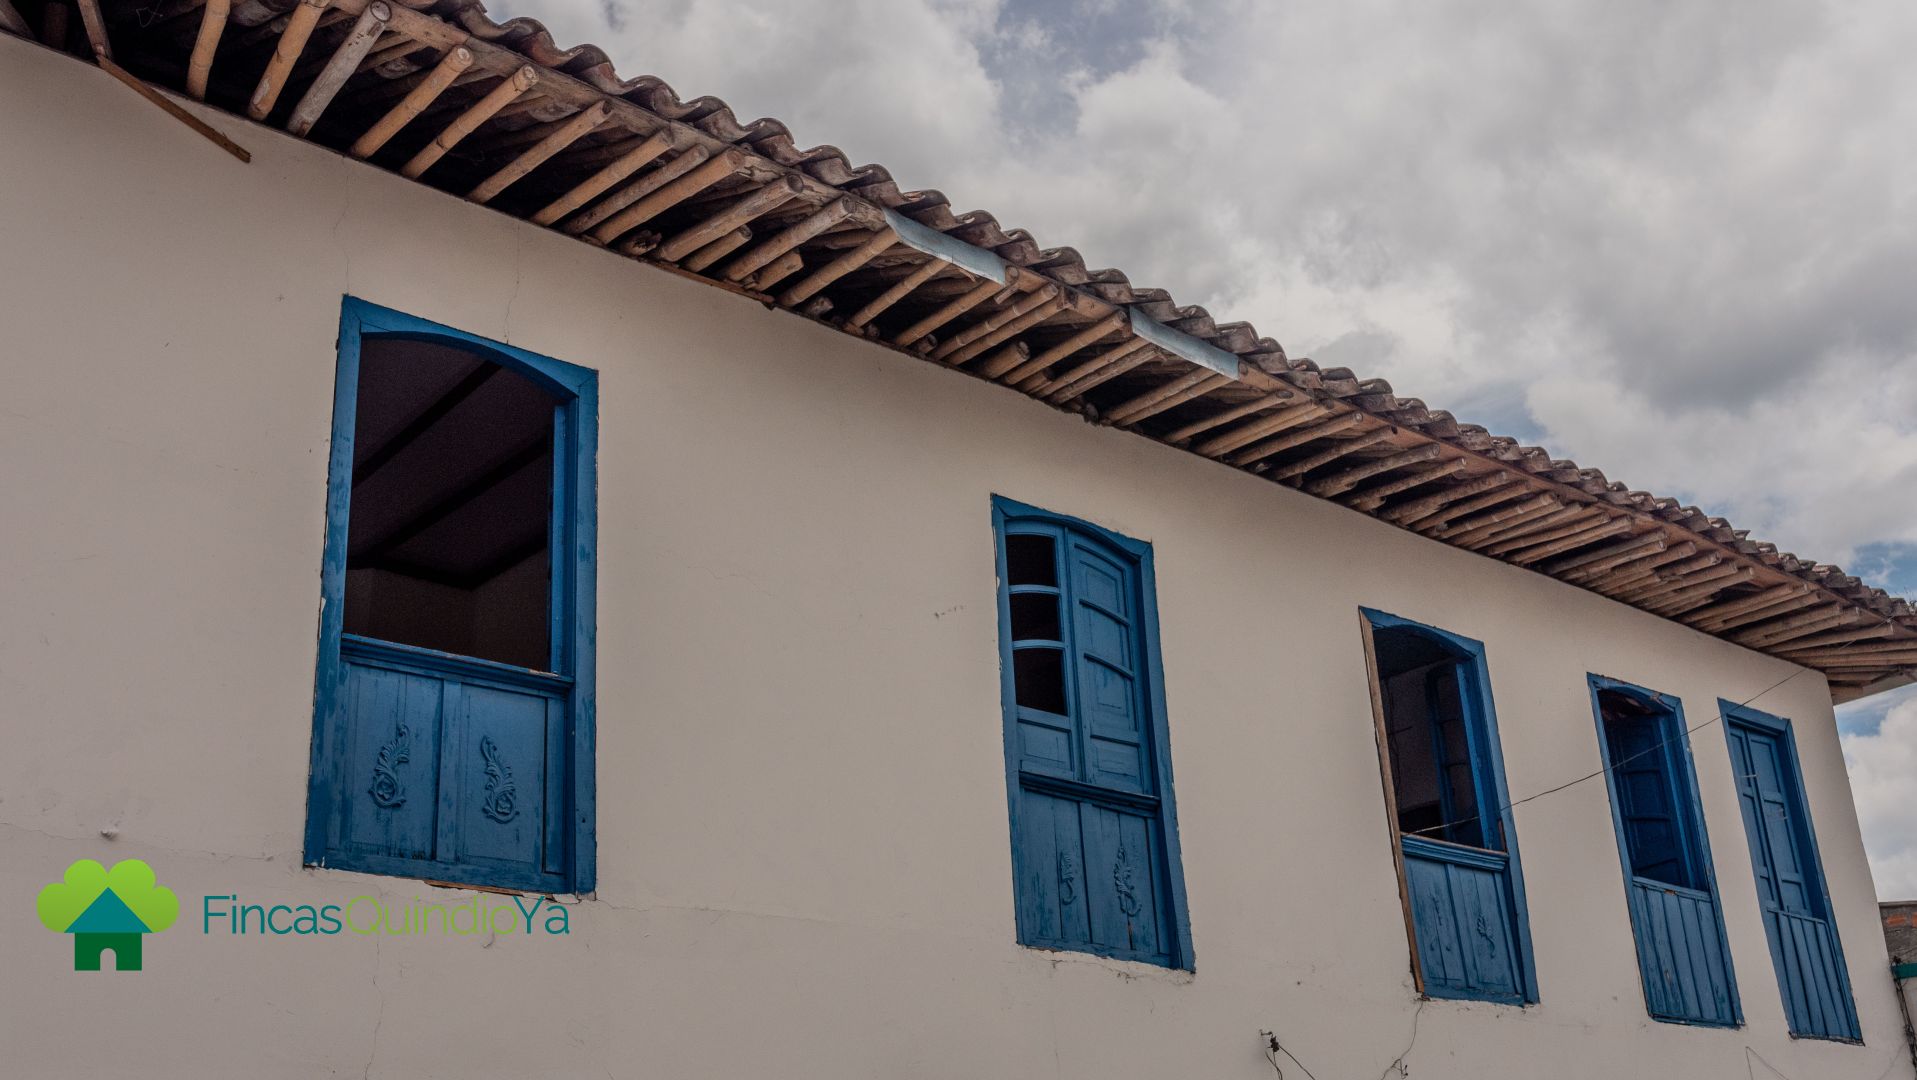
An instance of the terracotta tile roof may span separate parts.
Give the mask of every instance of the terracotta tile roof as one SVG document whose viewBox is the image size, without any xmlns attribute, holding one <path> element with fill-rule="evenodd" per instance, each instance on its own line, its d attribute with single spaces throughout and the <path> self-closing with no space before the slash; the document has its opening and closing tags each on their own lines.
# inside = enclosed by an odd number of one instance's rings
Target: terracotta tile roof
<svg viewBox="0 0 1917 1080">
<path fill-rule="evenodd" d="M 656 76 L 623 77 L 597 46 L 560 47 L 536 20 L 493 21 L 471 0 L 221 0 L 102 0 L 106 33 L 120 63 L 148 80 L 191 93 L 197 77 L 210 105 L 266 122 L 502 211 L 792 310 L 804 316 L 1311 493 L 1430 537 L 1556 577 L 1705 631 L 1825 671 L 1839 701 L 1917 678 L 1917 611 L 1840 569 L 1779 550 L 1694 507 L 1630 487 L 1397 394 L 1389 383 L 1293 357 L 1247 322 L 1226 322 L 1112 269 L 1091 269 L 1072 247 L 1047 247 L 982 210 L 957 212 L 939 191 L 902 191 L 882 165 L 855 165 L 832 145 L 803 148 L 776 119 L 742 121 L 717 97 L 683 98 Z M 28 28 L 45 37 L 55 0 L 13 0 Z M 70 26 L 59 45 L 82 57 L 91 53 L 79 26 Z"/>
</svg>

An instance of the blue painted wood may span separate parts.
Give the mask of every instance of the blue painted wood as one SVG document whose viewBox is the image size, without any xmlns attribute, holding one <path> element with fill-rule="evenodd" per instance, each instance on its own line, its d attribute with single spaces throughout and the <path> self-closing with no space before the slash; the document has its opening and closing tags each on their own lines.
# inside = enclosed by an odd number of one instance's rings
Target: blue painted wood
<svg viewBox="0 0 1917 1080">
<path fill-rule="evenodd" d="M 1360 608 L 1369 631 L 1404 627 L 1424 635 L 1458 658 L 1455 673 L 1473 789 L 1471 796 L 1481 828 L 1483 847 L 1409 834 L 1399 835 L 1407 895 L 1422 992 L 1430 997 L 1478 1000 L 1524 1005 L 1539 1001 L 1521 861 L 1505 774 L 1485 651 L 1481 642 L 1378 610 Z"/>
<path fill-rule="evenodd" d="M 343 302 L 328 486 L 328 509 L 305 861 L 313 865 L 542 891 L 590 892 L 595 885 L 594 778 L 594 677 L 597 373 L 348 297 Z M 344 634 L 342 621 L 360 347 L 366 339 L 381 337 L 433 341 L 465 349 L 528 378 L 555 397 L 554 511 L 551 523 L 550 671 L 544 672 Z"/>
<path fill-rule="evenodd" d="M 1709 844 L 1681 703 L 1675 698 L 1603 676 L 1588 676 L 1601 757 L 1605 769 L 1646 1010 L 1655 1019 L 1674 1023 L 1732 1027 L 1742 1024 L 1741 1005 L 1709 853 Z M 1642 716 L 1604 707 L 1608 695 L 1618 695 L 1643 710 Z"/>
<path fill-rule="evenodd" d="M 1507 883 L 1510 857 L 1504 853 L 1406 835 L 1402 841 L 1425 991 L 1431 997 L 1483 1000 L 1523 1004 L 1524 977 Z"/>
<path fill-rule="evenodd" d="M 1860 1042 L 1861 1035 L 1850 985 L 1801 780 L 1790 722 L 1740 705 L 1720 701 L 1766 932 L 1791 1033 L 1798 1037 Z"/>
<path fill-rule="evenodd" d="M 1076 520 L 994 496 L 993 513 L 998 545 L 1001 687 L 1006 716 L 1007 774 L 1018 933 L 1022 945 L 1073 950 L 1190 969 L 1192 953 L 1179 858 L 1159 655 L 1150 546 Z M 1020 681 L 1043 681 L 1055 672 L 1060 686 L 1039 696 Z M 1013 543 L 1021 544 L 1021 578 L 1015 581 L 1008 553 Z M 1052 709 L 1034 704 L 1040 696 L 1056 701 Z"/>
</svg>

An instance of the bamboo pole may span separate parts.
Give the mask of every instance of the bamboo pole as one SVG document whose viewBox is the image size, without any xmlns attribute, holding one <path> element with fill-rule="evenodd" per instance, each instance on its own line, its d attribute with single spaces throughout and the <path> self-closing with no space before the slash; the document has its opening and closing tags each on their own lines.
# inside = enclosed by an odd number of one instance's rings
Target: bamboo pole
<svg viewBox="0 0 1917 1080">
<path fill-rule="evenodd" d="M 285 80 L 300 57 L 320 16 L 327 8 L 328 0 L 301 0 L 288 17 L 286 28 L 281 33 L 270 60 L 249 101 L 248 114 L 252 120 L 263 120 L 272 110 L 284 88 Z"/>
<path fill-rule="evenodd" d="M 1691 620 L 1698 629 L 1714 633 L 1748 621 L 1756 621 L 1764 617 L 1760 612 L 1785 603 L 1800 601 L 1812 591 L 1809 583 L 1795 582 L 1777 586 L 1763 592 L 1691 613 Z"/>
<path fill-rule="evenodd" d="M 460 47 L 448 51 L 430 73 L 352 144 L 348 153 L 359 159 L 368 158 L 421 113 L 449 87 L 459 75 L 469 69 L 474 61 L 470 50 Z"/>
<path fill-rule="evenodd" d="M 1029 378 L 1040 379 L 1033 386 L 1042 385 L 1042 372 L 1057 362 L 1114 332 L 1124 330 L 1129 324 L 1129 317 L 1122 311 L 1096 322 L 1037 354 L 1018 366 L 1004 373 L 1002 381 L 1016 386 Z"/>
<path fill-rule="evenodd" d="M 1308 493 L 1322 497 L 1328 497 L 1349 491 L 1364 479 L 1408 465 L 1425 463 L 1441 455 L 1442 447 L 1435 442 L 1423 444 L 1341 470 L 1308 484 L 1305 489 Z"/>
<path fill-rule="evenodd" d="M 1444 537 L 1446 542 L 1469 547 L 1473 550 L 1483 552 L 1496 543 L 1513 540 L 1526 541 L 1540 533 L 1552 531 L 1576 514 L 1576 508 L 1560 505 L 1541 514 L 1521 515 L 1493 523 L 1468 535 L 1447 533 Z M 1565 537 L 1572 542 L 1557 550 L 1566 550 L 1586 541 Z"/>
<path fill-rule="evenodd" d="M 1024 317 L 1036 309 L 1048 307 L 1055 311 L 1062 292 L 1057 286 L 1049 283 L 1030 291 L 1013 302 L 992 312 L 982 319 L 958 331 L 948 338 L 938 343 L 930 352 L 931 357 L 952 362 L 949 357 L 975 342 L 988 339 L 991 334 Z"/>
<path fill-rule="evenodd" d="M 206 0 L 202 13 L 201 24 L 189 59 L 186 82 L 187 93 L 196 100 L 205 100 L 211 66 L 230 14 L 230 0 Z"/>
<path fill-rule="evenodd" d="M 1600 509 L 1584 506 L 1569 506 L 1536 522 L 1533 526 L 1520 532 L 1502 537 L 1481 549 L 1485 554 L 1498 556 L 1573 536 L 1603 524 L 1605 519 Z"/>
<path fill-rule="evenodd" d="M 737 282 L 830 229 L 848 218 L 854 210 L 853 200 L 848 196 L 835 200 L 797 222 L 781 230 L 737 257 L 722 270 L 721 277 Z"/>
<path fill-rule="evenodd" d="M 1672 602 L 1676 593 L 1735 576 L 1742 567 L 1732 564 L 1720 564 L 1714 554 L 1690 560 L 1682 566 L 1693 568 L 1680 573 L 1676 568 L 1668 575 L 1653 575 L 1651 579 L 1632 588 L 1612 595 L 1615 599 L 1638 606 L 1654 608 Z M 1720 584 L 1719 589 L 1727 586 Z"/>
<path fill-rule="evenodd" d="M 1272 479 L 1281 480 L 1300 476 L 1359 450 L 1387 440 L 1395 436 L 1396 428 L 1385 426 L 1337 443 L 1320 452 L 1287 464 L 1273 468 L 1266 474 Z"/>
<path fill-rule="evenodd" d="M 880 229 L 858 246 L 838 256 L 791 286 L 779 298 L 784 306 L 793 307 L 806 301 L 827 286 L 860 268 L 898 243 L 896 233 L 888 226 Z"/>
<path fill-rule="evenodd" d="M 1321 424 L 1284 434 L 1255 444 L 1225 457 L 1227 463 L 1238 466 L 1248 466 L 1284 451 L 1316 441 L 1326 436 L 1350 429 L 1362 422 L 1362 415 L 1354 412 L 1335 416 Z M 1326 415 L 1321 409 L 1317 415 Z M 1315 406 L 1307 406 L 1303 408 L 1318 408 Z"/>
<path fill-rule="evenodd" d="M 1789 617 L 1774 624 L 1766 624 L 1733 636 L 1732 641 L 1752 648 L 1763 648 L 1796 638 L 1853 622 L 1861 616 L 1857 609 L 1833 604 Z"/>
<path fill-rule="evenodd" d="M 97 0 L 77 0 L 88 42 L 96 59 L 112 61 L 113 57 L 103 17 Z"/>
<path fill-rule="evenodd" d="M 1070 297 L 1065 291 L 1054 286 L 1046 286 L 1000 314 L 1018 313 L 1014 318 L 991 329 L 983 335 L 949 352 L 943 358 L 948 365 L 961 366 L 988 350 L 1051 318 L 1068 305 Z M 940 349 L 951 347 L 959 339 L 955 337 L 942 345 Z M 1040 297 L 1039 302 L 1021 311 L 1034 297 Z M 966 334 L 970 334 L 982 324 L 967 328 Z M 999 316 L 994 315 L 987 323 L 995 321 Z M 939 350 L 935 349 L 933 355 L 937 356 Z"/>
<path fill-rule="evenodd" d="M 1443 522 L 1421 523 L 1426 534 L 1446 538 L 1455 535 L 1474 532 L 1487 525 L 1512 519 L 1520 516 L 1535 517 L 1545 512 L 1553 512 L 1562 505 L 1549 493 L 1540 493 L 1513 503 L 1503 504 L 1487 512 L 1460 520 L 1454 527 L 1448 520 Z"/>
<path fill-rule="evenodd" d="M 1197 381 L 1164 398 L 1135 410 L 1117 423 L 1121 426 L 1131 427 L 1148 418 L 1210 393 L 1234 382 L 1230 377 L 1207 369 L 1199 369 L 1186 378 L 1198 377 Z"/>
<path fill-rule="evenodd" d="M 1031 354 L 1029 345 L 1023 341 L 1015 340 L 987 358 L 975 371 L 981 376 L 987 379 L 996 379 L 1007 371 L 1028 361 Z"/>
<path fill-rule="evenodd" d="M 744 162 L 744 155 L 734 149 L 712 157 L 669 182 L 663 184 L 593 229 L 592 236 L 603 243 L 609 242 L 630 229 L 647 222 L 666 210 L 737 173 Z M 728 229 L 742 222 L 734 222 Z"/>
<path fill-rule="evenodd" d="M 532 88 L 540 80 L 537 69 L 528 64 L 503 80 L 483 97 L 462 113 L 410 159 L 401 169 L 402 175 L 416 179 L 507 104 Z"/>
<path fill-rule="evenodd" d="M 910 347 L 928 334 L 992 296 L 1001 291 L 1003 287 L 996 282 L 986 279 L 933 312 L 914 323 L 892 338 L 892 343 L 901 347 Z"/>
<path fill-rule="evenodd" d="M 648 196 L 685 176 L 709 161 L 709 153 L 702 147 L 692 147 L 600 199 L 587 209 L 564 223 L 562 230 L 574 235 L 583 234 Z"/>
<path fill-rule="evenodd" d="M 1441 461 L 1427 468 L 1417 470 L 1382 484 L 1356 492 L 1344 500 L 1344 504 L 1353 508 L 1366 511 L 1374 510 L 1390 496 L 1455 474 L 1463 470 L 1467 464 L 1466 459 L 1460 457 Z"/>
<path fill-rule="evenodd" d="M 799 251 L 794 250 L 785 253 L 747 278 L 743 284 L 748 288 L 761 292 L 767 292 L 781 281 L 803 267 L 803 256 Z"/>
<path fill-rule="evenodd" d="M 846 328 L 854 332 L 860 332 L 874 319 L 913 291 L 945 270 L 949 265 L 935 258 L 929 260 L 856 311 L 846 322 Z"/>
<path fill-rule="evenodd" d="M 701 271 L 749 242 L 754 231 L 746 225 L 736 229 L 711 241 L 703 247 L 682 259 L 679 264 L 685 269 L 695 272 Z"/>
<path fill-rule="evenodd" d="M 538 211 L 530 220 L 539 225 L 549 226 L 646 165 L 671 146 L 668 132 L 660 131 L 648 137 Z"/>
<path fill-rule="evenodd" d="M 1556 514 L 1564 507 L 1548 492 L 1529 504 L 1521 504 L 1511 512 L 1488 514 L 1461 522 L 1457 527 L 1437 531 L 1431 534 L 1451 544 L 1465 546 L 1489 540 L 1519 527 Z"/>
<path fill-rule="evenodd" d="M 1888 621 L 1859 630 L 1850 630 L 1816 635 L 1795 641 L 1785 651 L 1796 651 L 1863 643 L 1890 636 L 1897 632 L 1897 624 Z M 1860 644 L 1854 652 L 1887 651 L 1917 647 L 1917 637 L 1901 642 Z"/>
<path fill-rule="evenodd" d="M 374 0 L 361 13 L 351 29 L 294 107 L 287 122 L 287 131 L 296 136 L 305 137 L 387 28 L 391 17 L 391 7 L 383 0 Z"/>
<path fill-rule="evenodd" d="M 1252 400 L 1190 423 L 1167 434 L 1162 441 L 1175 445 L 1183 443 L 1206 431 L 1251 416 L 1268 408 L 1283 407 L 1290 396 L 1279 392 Z"/>
<path fill-rule="evenodd" d="M 668 239 L 658 250 L 659 257 L 668 261 L 676 261 L 714 239 L 771 211 L 789 201 L 803 189 L 802 183 L 796 175 L 786 174 L 742 196 L 718 213 Z"/>
<path fill-rule="evenodd" d="M 1149 361 L 1158 355 L 1157 350 L 1142 339 L 1134 339 L 1081 364 L 1052 384 L 1039 388 L 1036 392 L 1052 403 L 1061 405 L 1079 397 L 1096 387 Z"/>
<path fill-rule="evenodd" d="M 1658 572 L 1658 568 L 1696 554 L 1697 546 L 1694 542 L 1686 541 L 1663 551 L 1636 556 L 1597 572 L 1588 567 L 1569 572 L 1562 576 L 1563 580 L 1582 583 L 1605 590 L 1616 589 L 1630 582 L 1650 577 Z"/>
<path fill-rule="evenodd" d="M 1544 543 L 1535 537 L 1522 538 L 1527 546 L 1511 550 L 1509 559 L 1519 565 L 1527 565 L 1602 539 L 1629 533 L 1636 523 L 1630 517 L 1617 517 L 1595 524 L 1580 523 L 1575 530 Z M 1647 552 L 1635 550 L 1612 559 L 1607 558 L 1592 566 L 1609 566 L 1645 554 L 1656 554 L 1655 550 Z"/>
<path fill-rule="evenodd" d="M 1568 557 L 1546 565 L 1542 568 L 1546 573 L 1554 575 L 1604 561 L 1617 554 L 1642 553 L 1663 549 L 1668 546 L 1668 537 L 1661 531 L 1638 535 L 1596 550 Z"/>
<path fill-rule="evenodd" d="M 1725 589 L 1752 580 L 1756 574 L 1750 567 L 1741 565 L 1726 568 L 1730 573 L 1703 583 L 1683 589 L 1660 598 L 1653 604 L 1646 606 L 1648 610 L 1665 617 L 1705 604 Z"/>
<path fill-rule="evenodd" d="M 1206 440 L 1192 447 L 1194 453 L 1209 457 L 1217 457 L 1272 434 L 1286 430 L 1327 415 L 1328 410 L 1316 404 L 1305 403 L 1279 411 Z"/>
<path fill-rule="evenodd" d="M 564 123 L 471 190 L 466 197 L 471 201 L 485 204 L 539 166 L 597 128 L 607 117 L 607 107 L 601 102 L 577 113 Z"/>
<path fill-rule="evenodd" d="M 1152 354 L 1149 343 L 1141 338 L 1128 338 L 1075 365 L 1055 378 L 1050 378 L 1030 388 L 1027 393 L 1058 403 L 1070 396 L 1075 396 L 1141 363 Z M 1131 359 L 1138 358 L 1108 375 L 1099 375 L 1108 368 Z M 1082 386 L 1076 385 L 1094 376 L 1098 377 Z M 1068 395 L 1063 393 L 1067 388 L 1073 391 Z"/>
<path fill-rule="evenodd" d="M 1518 493 L 1496 490 L 1510 486 L 1516 479 L 1508 474 L 1499 472 L 1477 476 L 1445 490 L 1397 505 L 1384 510 L 1381 515 L 1385 520 L 1402 525 L 1411 525 L 1435 514 L 1445 513 L 1454 508 L 1466 508 L 1467 502 L 1479 504 L 1456 512 L 1463 513 L 1513 497 Z"/>
<path fill-rule="evenodd" d="M 1199 368 L 1153 387 L 1104 411 L 1104 419 L 1113 424 L 1123 424 L 1135 414 L 1146 408 L 1207 382 L 1214 373 L 1207 369 Z"/>
</svg>

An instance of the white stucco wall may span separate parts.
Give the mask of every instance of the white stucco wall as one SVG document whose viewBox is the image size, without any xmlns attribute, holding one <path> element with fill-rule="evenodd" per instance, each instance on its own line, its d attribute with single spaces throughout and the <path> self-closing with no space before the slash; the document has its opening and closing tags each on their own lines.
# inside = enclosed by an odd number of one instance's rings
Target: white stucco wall
<svg viewBox="0 0 1917 1080">
<path fill-rule="evenodd" d="M 1646 1019 L 1604 785 L 1588 783 L 1517 808 L 1542 1003 L 1528 1009 L 1416 1000 L 1411 988 L 1357 620 L 1364 603 L 1486 642 L 1511 790 L 1526 795 L 1592 771 L 1598 753 L 1584 677 L 1593 670 L 1682 696 L 1692 724 L 1793 674 L 1791 666 L 980 383 L 449 198 L 259 127 L 215 119 L 256 156 L 243 166 L 89 67 L 0 36 L 0 642 L 0 1076 L 951 1077 L 1269 1077 L 1257 1032 L 1274 1028 L 1321 1080 L 1377 1077 L 1403 1049 L 1415 1077 L 1749 1077 L 1749 1049 L 1790 1078 L 1911 1076 L 1824 680 L 1803 672 L 1756 703 L 1793 720 L 1867 1045 L 1796 1042 L 1786 1036 L 1720 727 L 1694 736 L 1695 757 L 1747 1026 L 1714 1031 Z M 301 868 L 335 329 L 345 293 L 601 371 L 598 895 L 573 908 L 566 938 L 267 937 L 200 933 L 202 894 L 289 903 L 458 898 L 415 882 Z M 1014 942 L 988 497 L 994 492 L 1088 519 L 1155 544 L 1168 709 L 1197 973 L 1020 949 Z M 70 942 L 34 919 L 35 892 L 81 857 L 147 859 L 183 900 L 180 924 L 148 941 L 142 974 L 73 973 Z"/>
</svg>

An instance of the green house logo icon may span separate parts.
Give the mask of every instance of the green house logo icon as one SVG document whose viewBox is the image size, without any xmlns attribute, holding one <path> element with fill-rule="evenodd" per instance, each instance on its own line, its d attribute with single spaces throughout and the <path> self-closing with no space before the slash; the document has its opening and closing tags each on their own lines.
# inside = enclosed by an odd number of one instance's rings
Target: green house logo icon
<svg viewBox="0 0 1917 1080">
<path fill-rule="evenodd" d="M 74 935 L 74 970 L 101 971 L 103 953 L 112 952 L 116 971 L 141 971 L 143 935 L 164 931 L 178 918 L 178 899 L 171 890 L 156 884 L 154 871 L 143 861 L 133 858 L 115 863 L 110 870 L 95 860 L 81 859 L 68 866 L 63 881 L 42 888 L 36 904 L 41 922 L 51 931 Z"/>
</svg>

